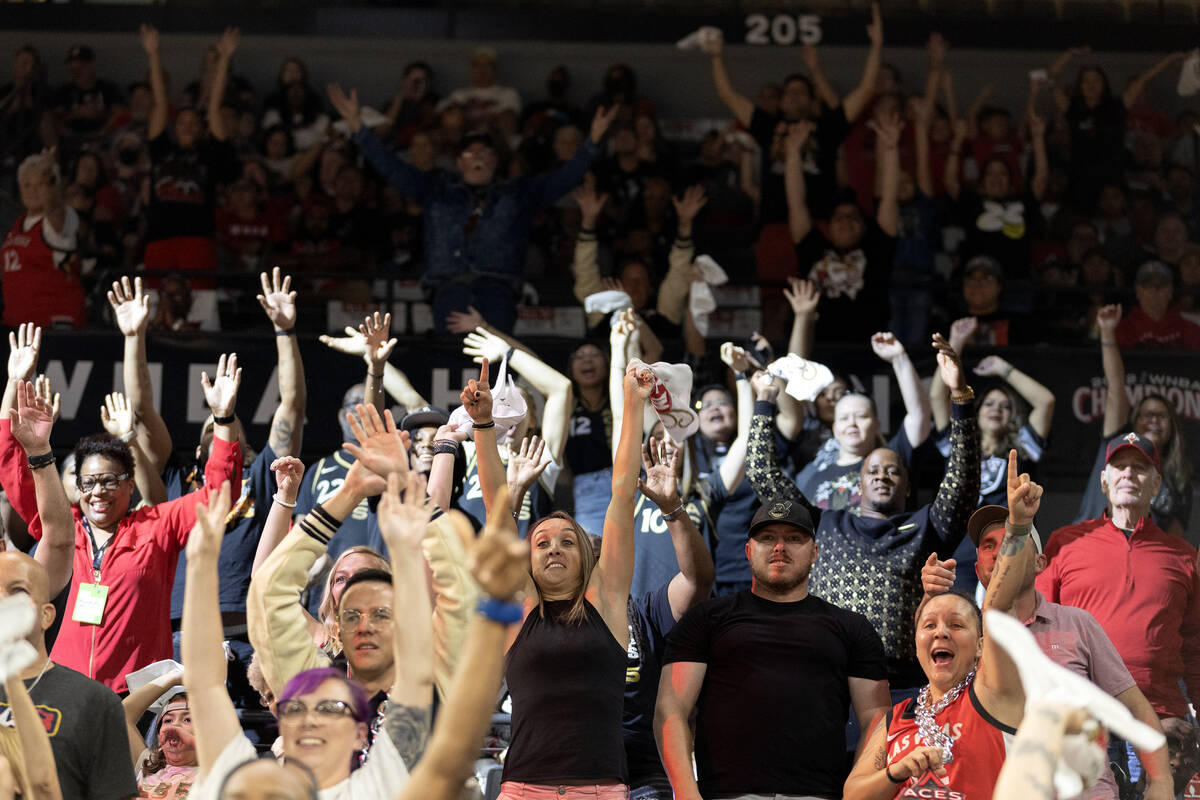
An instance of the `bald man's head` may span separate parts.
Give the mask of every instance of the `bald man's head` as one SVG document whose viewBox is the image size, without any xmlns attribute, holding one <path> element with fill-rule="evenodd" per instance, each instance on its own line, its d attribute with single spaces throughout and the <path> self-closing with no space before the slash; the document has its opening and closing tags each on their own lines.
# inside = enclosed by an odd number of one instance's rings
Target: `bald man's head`
<svg viewBox="0 0 1200 800">
<path fill-rule="evenodd" d="M 19 593 L 25 593 L 38 608 L 38 622 L 27 638 L 41 653 L 44 648 L 44 633 L 53 622 L 56 613 L 49 595 L 48 577 L 44 567 L 31 557 L 18 551 L 5 551 L 0 554 L 0 597 L 6 597 Z"/>
</svg>

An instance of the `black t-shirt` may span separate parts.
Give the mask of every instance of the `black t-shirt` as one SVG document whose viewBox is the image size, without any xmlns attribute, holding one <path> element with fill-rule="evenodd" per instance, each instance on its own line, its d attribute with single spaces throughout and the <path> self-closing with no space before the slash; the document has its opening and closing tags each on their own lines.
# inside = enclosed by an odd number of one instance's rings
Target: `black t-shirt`
<svg viewBox="0 0 1200 800">
<path fill-rule="evenodd" d="M 57 107 L 66 113 L 83 106 L 94 105 L 108 112 L 94 118 L 76 118 L 65 121 L 66 126 L 77 134 L 89 134 L 98 132 L 107 124 L 112 108 L 125 102 L 124 95 L 114 83 L 98 79 L 90 89 L 82 89 L 73 83 L 65 84 L 58 92 Z"/>
<path fill-rule="evenodd" d="M 805 146 L 803 169 L 805 178 L 806 198 L 811 213 L 815 216 L 824 216 L 829 209 L 829 203 L 836 189 L 836 164 L 838 151 L 851 128 L 840 104 L 837 108 L 825 108 L 815 121 L 816 127 Z M 788 214 L 784 175 L 784 157 L 782 142 L 787 132 L 787 121 L 779 114 L 770 114 L 756 106 L 750 121 L 749 132 L 762 150 L 760 183 L 761 191 L 760 221 L 764 223 L 782 222 L 787 220 Z"/>
<path fill-rule="evenodd" d="M 958 212 L 966 237 L 961 250 L 962 264 L 978 254 L 992 256 L 1002 265 L 1006 279 L 1029 277 L 1030 242 L 1041 235 L 1044 225 L 1039 202 L 1031 193 L 998 200 L 983 197 L 973 192 L 963 191 L 958 200 Z"/>
<path fill-rule="evenodd" d="M 232 179 L 237 170 L 236 150 L 227 142 L 204 140 L 185 150 L 175 145 L 165 131 L 148 143 L 152 164 L 150 175 L 151 198 L 149 203 L 147 240 L 152 242 L 175 237 L 191 236 L 212 237 L 214 229 L 214 212 L 218 183 Z"/>
<path fill-rule="evenodd" d="M 454 503 L 454 507 L 463 512 L 470 520 L 477 530 L 481 530 L 486 520 L 486 509 L 478 473 L 476 452 L 473 447 L 464 447 L 462 451 L 466 453 L 466 471 L 461 482 L 461 494 Z M 523 539 L 527 536 L 530 525 L 555 510 L 552 493 L 548 491 L 540 478 L 525 493 L 517 520 L 518 536 Z"/>
<path fill-rule="evenodd" d="M 1123 178 L 1125 158 L 1124 142 L 1126 109 L 1120 97 L 1110 97 L 1094 108 L 1088 108 L 1080 96 L 1071 98 L 1065 117 L 1070 131 L 1071 150 L 1070 167 L 1073 178 L 1084 176 Z"/>
<path fill-rule="evenodd" d="M 1177 487 L 1169 485 L 1165 475 L 1162 485 L 1151 505 L 1151 515 L 1155 524 L 1166 532 L 1174 520 L 1179 520 L 1185 532 L 1187 532 L 1192 508 L 1192 493 L 1191 486 Z M 1108 509 L 1108 501 L 1102 490 L 1099 477 L 1104 468 L 1108 444 L 1114 439 L 1128 435 L 1130 430 L 1124 429 L 1109 437 L 1102 437 L 1088 479 L 1083 498 L 1075 519 L 1076 523 L 1101 517 Z M 1194 532 L 1187 540 L 1193 544 L 1197 544 Z"/>
<path fill-rule="evenodd" d="M 630 641 L 627 651 L 626 681 L 624 696 L 623 733 L 631 787 L 654 777 L 665 777 L 653 730 L 653 720 L 666 637 L 675 624 L 669 600 L 668 585 L 664 584 L 643 596 L 631 599 L 628 608 L 630 632 Z"/>
<path fill-rule="evenodd" d="M 65 666 L 55 665 L 43 673 L 40 678 L 24 681 L 26 688 L 33 686 L 30 696 L 45 726 L 50 742 L 63 797 L 84 800 L 113 800 L 138 795 L 131 762 L 123 710 L 119 697 L 108 688 Z M 0 684 L 0 725 L 11 726 L 11 714 L 4 689 Z"/>
<path fill-rule="evenodd" d="M 612 415 L 606 399 L 605 405 L 599 410 L 589 411 L 581 403 L 577 403 L 570 420 L 568 437 L 564 450 L 565 463 L 574 475 L 578 475 L 610 468 L 613 464 L 611 445 Z"/>
<path fill-rule="evenodd" d="M 888 292 L 897 239 L 885 233 L 873 219 L 865 222 L 865 231 L 857 246 L 847 252 L 838 252 L 815 225 L 795 247 L 800 275 L 815 282 L 822 294 L 816 331 L 817 340 L 823 342 L 851 342 L 864 345 L 874 333 L 886 326 L 890 315 Z"/>
<path fill-rule="evenodd" d="M 664 663 L 694 662 L 708 665 L 698 702 L 695 753 L 700 794 L 709 798 L 748 794 L 808 795 L 839 798 L 848 772 L 844 731 L 851 707 L 848 678 L 886 679 L 882 642 L 869 621 L 862 615 L 841 609 L 814 595 L 794 603 L 773 603 L 747 591 L 709 601 L 688 611 L 669 634 Z"/>
<path fill-rule="evenodd" d="M 823 510 L 846 509 L 857 515 L 861 505 L 861 471 L 863 459 L 847 465 L 838 465 L 837 460 L 840 448 L 835 438 L 830 437 L 815 458 L 804 467 L 796 479 L 797 487 L 810 503 Z M 912 467 L 914 450 L 902 425 L 897 432 L 887 443 L 887 447 L 896 452 L 907 467 Z"/>
</svg>

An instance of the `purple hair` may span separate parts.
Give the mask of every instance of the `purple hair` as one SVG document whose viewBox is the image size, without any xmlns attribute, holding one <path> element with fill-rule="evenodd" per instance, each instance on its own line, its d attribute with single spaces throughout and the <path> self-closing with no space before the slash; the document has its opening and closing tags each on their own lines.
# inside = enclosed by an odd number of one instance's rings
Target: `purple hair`
<svg viewBox="0 0 1200 800">
<path fill-rule="evenodd" d="M 354 717 L 357 722 L 366 723 L 370 717 L 369 700 L 365 690 L 359 683 L 337 668 L 331 667 L 307 669 L 297 674 L 287 682 L 277 701 L 279 707 L 294 697 L 316 691 L 321 684 L 330 679 L 339 680 L 345 685 L 351 696 L 351 706 L 354 711 Z"/>
</svg>

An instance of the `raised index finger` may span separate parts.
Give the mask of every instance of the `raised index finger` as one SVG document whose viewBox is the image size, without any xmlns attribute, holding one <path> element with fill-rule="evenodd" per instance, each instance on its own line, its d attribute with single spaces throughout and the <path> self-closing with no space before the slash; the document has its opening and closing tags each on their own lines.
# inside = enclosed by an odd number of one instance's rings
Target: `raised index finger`
<svg viewBox="0 0 1200 800">
<path fill-rule="evenodd" d="M 1013 491 L 1020 485 L 1020 481 L 1017 463 L 1017 452 L 1013 447 L 1008 454 L 1007 484 L 1009 492 Z"/>
<path fill-rule="evenodd" d="M 481 359 L 481 365 L 479 379 L 479 383 L 483 384 L 485 387 L 490 389 L 489 362 L 486 357 Z"/>
</svg>

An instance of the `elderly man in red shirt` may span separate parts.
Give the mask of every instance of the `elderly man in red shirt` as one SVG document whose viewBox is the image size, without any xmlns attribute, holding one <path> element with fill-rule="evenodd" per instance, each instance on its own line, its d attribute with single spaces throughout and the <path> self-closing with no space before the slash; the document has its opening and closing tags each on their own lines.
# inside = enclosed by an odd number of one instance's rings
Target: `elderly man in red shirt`
<svg viewBox="0 0 1200 800">
<path fill-rule="evenodd" d="M 1165 533 L 1154 524 L 1149 508 L 1162 483 L 1157 449 L 1153 441 L 1133 432 L 1108 444 L 1104 468 L 1099 477 L 1109 508 L 1100 518 L 1061 528 L 1053 533 L 1044 552 L 1049 563 L 1034 584 L 1049 601 L 1087 609 L 1104 628 L 1140 688 L 1160 718 L 1165 733 L 1178 736 L 1189 729 L 1187 700 L 1179 685 L 1182 677 L 1193 702 L 1200 700 L 1200 578 L 1197 571 L 1197 551 L 1182 538 Z"/>
</svg>

